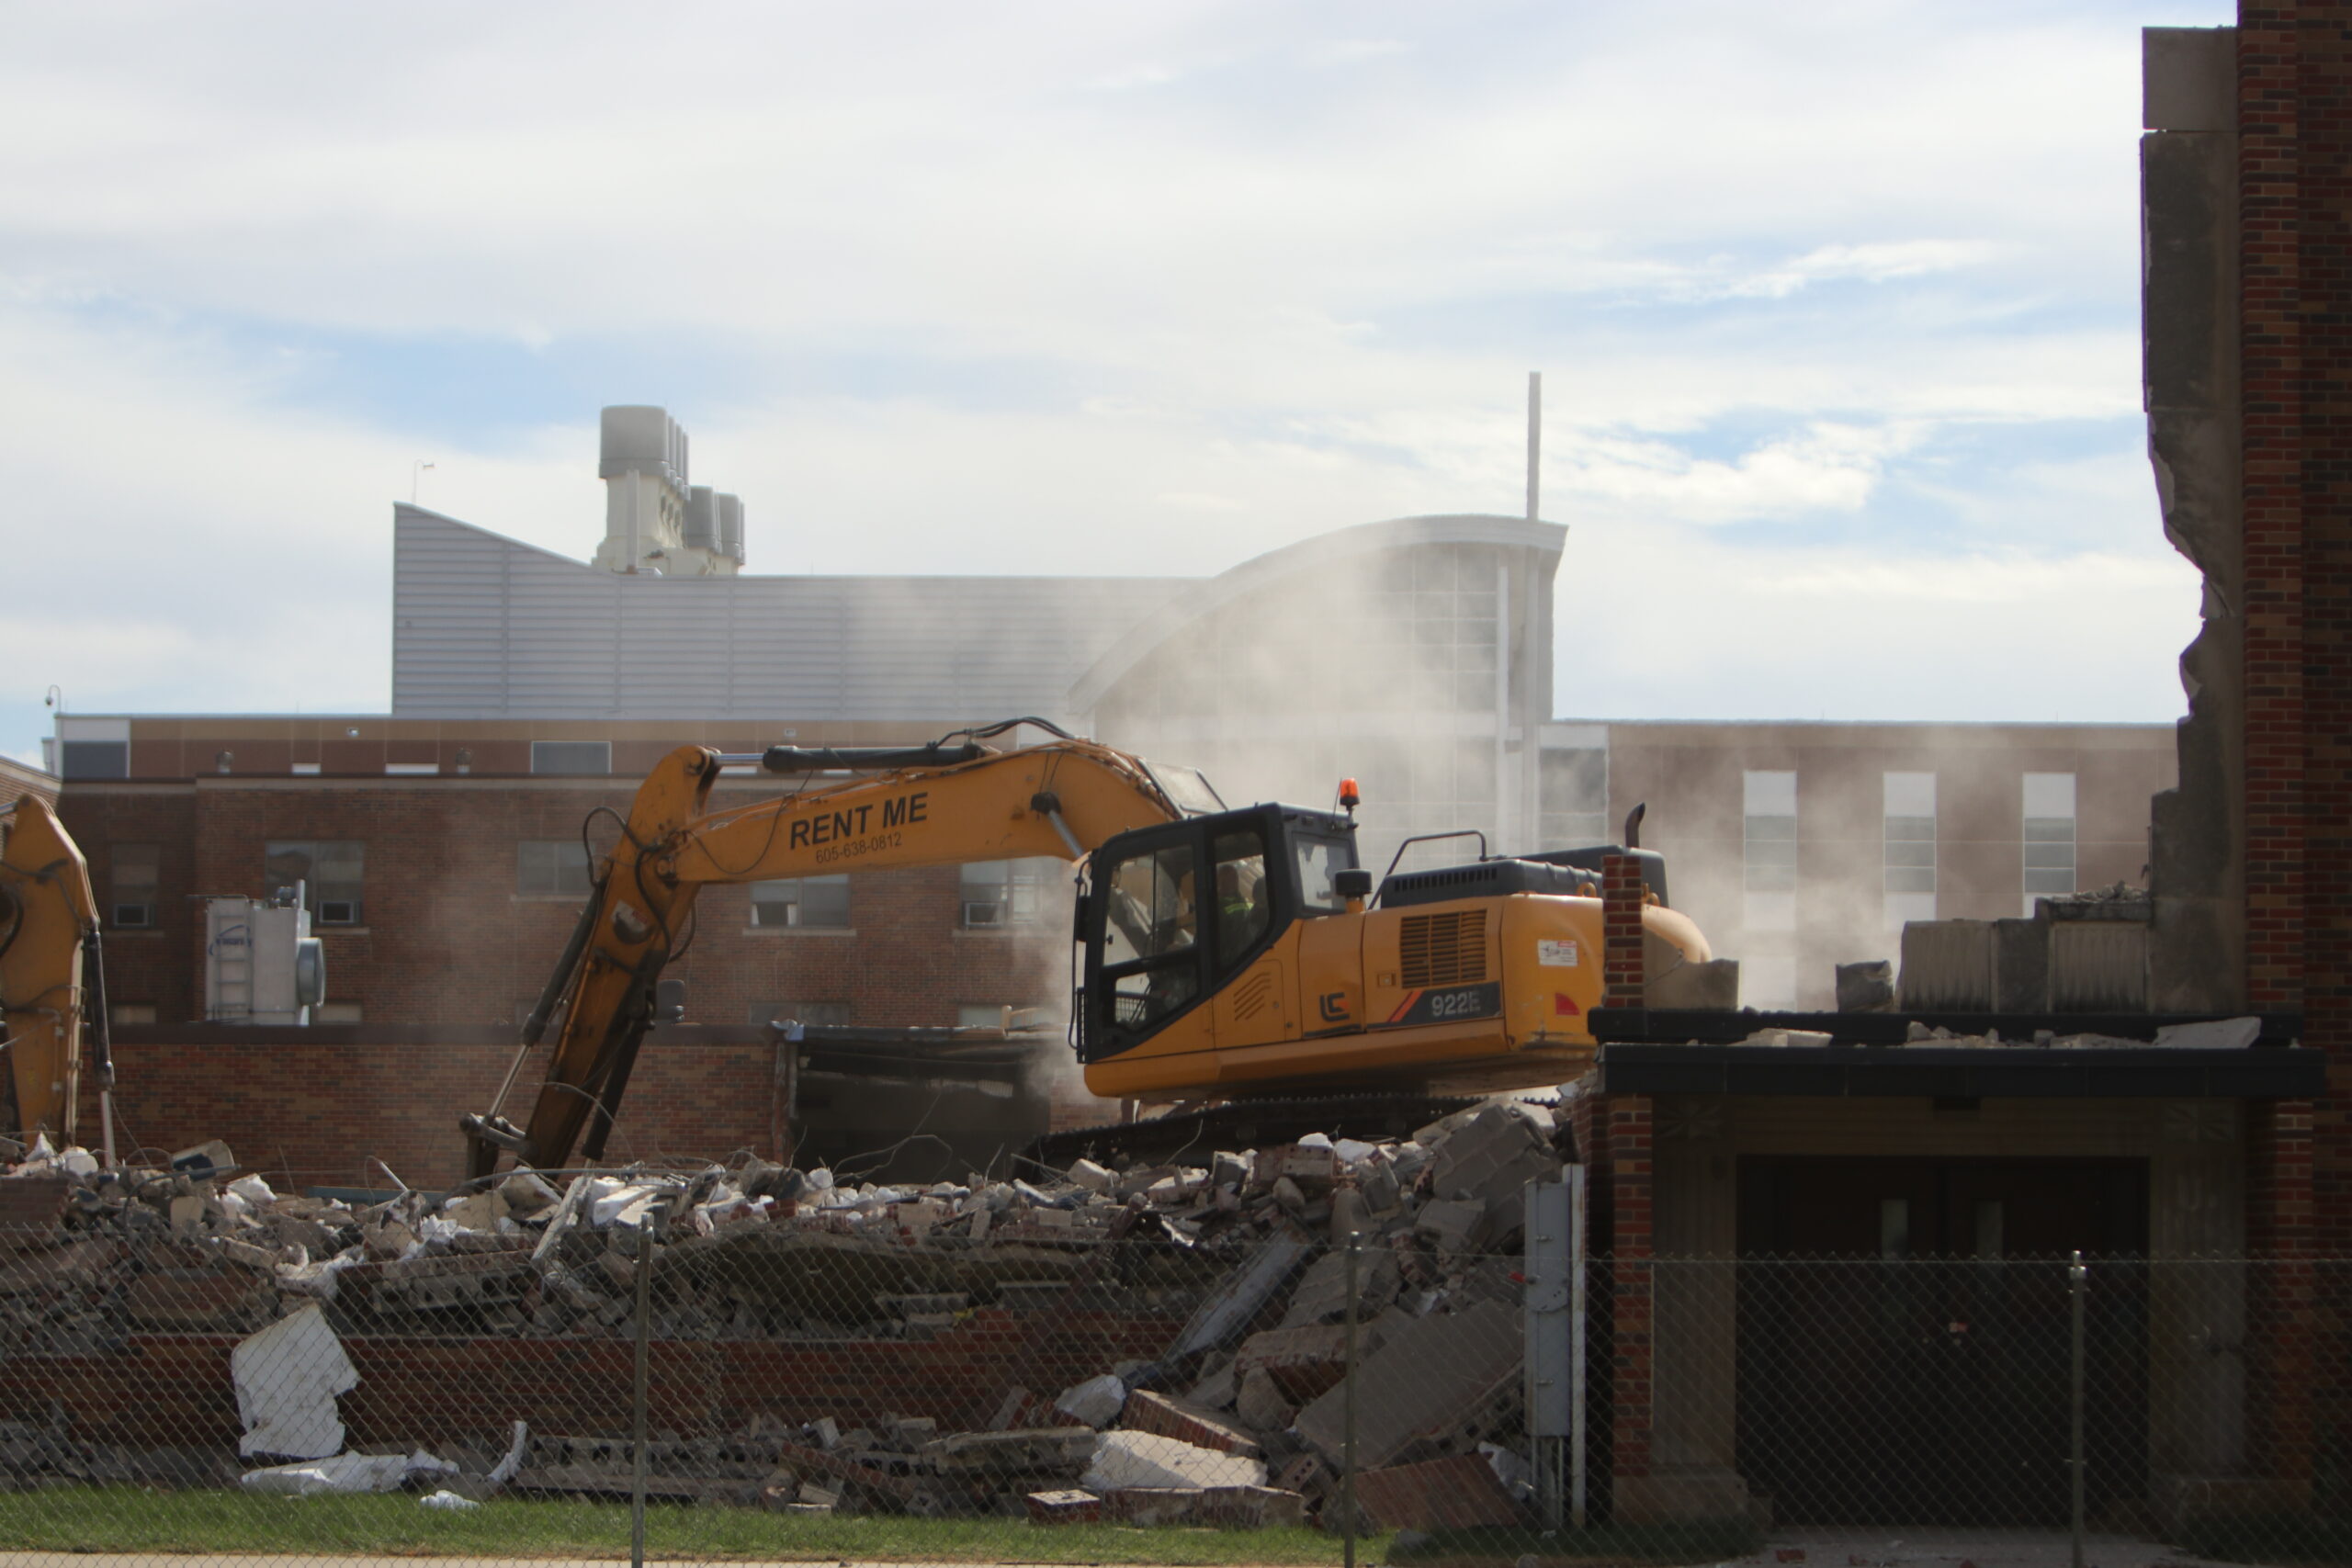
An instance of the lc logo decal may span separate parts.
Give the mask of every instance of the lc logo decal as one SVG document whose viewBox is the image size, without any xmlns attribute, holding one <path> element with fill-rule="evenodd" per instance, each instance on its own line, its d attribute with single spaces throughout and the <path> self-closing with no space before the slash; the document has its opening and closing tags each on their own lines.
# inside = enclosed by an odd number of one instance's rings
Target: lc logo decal
<svg viewBox="0 0 2352 1568">
<path fill-rule="evenodd" d="M 1322 1019 L 1327 1021 L 1337 1022 L 1345 1021 L 1349 1016 L 1344 992 L 1336 991 L 1324 994 L 1319 998 L 1319 1008 Z"/>
</svg>

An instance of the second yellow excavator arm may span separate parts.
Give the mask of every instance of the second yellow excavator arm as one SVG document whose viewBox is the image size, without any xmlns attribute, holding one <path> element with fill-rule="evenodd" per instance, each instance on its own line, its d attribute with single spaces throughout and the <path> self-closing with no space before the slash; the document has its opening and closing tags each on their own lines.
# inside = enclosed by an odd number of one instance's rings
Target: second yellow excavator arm
<svg viewBox="0 0 2352 1568">
<path fill-rule="evenodd" d="M 0 1014 L 5 1014 L 6 1055 L 11 1065 L 17 1111 L 6 1129 L 28 1140 L 43 1130 L 69 1141 L 75 1135 L 85 1030 L 96 1032 L 100 1047 L 96 1066 L 100 1089 L 111 1087 L 111 1065 L 103 1047 L 105 1022 L 99 1002 L 97 912 L 84 857 L 51 809 L 38 796 L 26 795 L 0 812 Z"/>
<path fill-rule="evenodd" d="M 781 796 L 711 812 L 707 801 L 728 759 L 707 748 L 684 747 L 662 759 L 639 787 L 613 851 L 596 869 L 596 888 L 524 1033 L 526 1055 L 560 1011 L 557 1041 L 528 1124 L 518 1128 L 497 1114 L 466 1117 L 470 1176 L 489 1176 L 503 1150 L 526 1166 L 560 1167 L 578 1145 L 589 1163 L 598 1161 L 644 1032 L 652 1021 L 662 968 L 683 948 L 695 896 L 705 885 L 748 883 L 908 866 L 1049 856 L 1074 861 L 1118 832 L 1181 818 L 1183 807 L 1141 760 L 1103 745 L 1069 737 L 1003 753 L 977 745 L 856 754 L 775 747 L 763 761 L 775 771 L 829 773 L 828 762 L 886 769 L 871 775 L 830 780 Z"/>
</svg>

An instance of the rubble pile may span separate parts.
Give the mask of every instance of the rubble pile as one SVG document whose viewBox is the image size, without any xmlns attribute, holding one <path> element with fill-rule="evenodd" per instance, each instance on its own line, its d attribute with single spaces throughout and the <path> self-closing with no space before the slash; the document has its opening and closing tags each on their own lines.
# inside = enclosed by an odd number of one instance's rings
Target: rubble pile
<svg viewBox="0 0 2352 1568">
<path fill-rule="evenodd" d="M 246 1486 L 291 1492 L 403 1485 L 468 1497 L 502 1486 L 525 1494 L 627 1495 L 634 1455 L 625 1429 L 517 1433 L 506 1475 L 488 1479 L 510 1411 L 472 1407 L 500 1394 L 453 1390 L 462 1445 L 391 1444 L 374 1455 L 346 1454 L 334 1399 L 357 1381 L 336 1335 L 415 1333 L 608 1338 L 630 1335 L 641 1283 L 654 1337 L 664 1340 L 920 1341 L 949 1335 L 986 1308 L 1052 1326 L 1079 1306 L 1167 1320 L 1155 1359 L 1122 1361 L 1063 1387 L 1001 1387 L 992 1415 L 962 1430 L 815 1390 L 745 1395 L 759 1414 L 723 1436 L 658 1431 L 650 1451 L 652 1496 L 798 1512 L 1012 1513 L 1034 1519 L 1229 1525 L 1301 1522 L 1323 1516 L 1342 1459 L 1350 1271 L 1356 1281 L 1357 1452 L 1362 1472 L 1467 1461 L 1494 1475 L 1498 1508 L 1517 1508 L 1521 1292 L 1512 1271 L 1526 1182 L 1557 1176 L 1567 1141 L 1546 1106 L 1500 1099 L 1464 1109 L 1406 1138 L 1376 1143 L 1312 1134 L 1277 1148 L 1206 1153 L 1196 1165 L 1076 1164 L 1030 1179 L 880 1187 L 742 1157 L 726 1166 L 600 1174 L 515 1172 L 442 1198 L 412 1191 L 368 1205 L 277 1193 L 214 1145 L 175 1156 L 169 1167 L 104 1171 L 82 1151 L 35 1147 L 0 1182 L 11 1249 L 0 1252 L 0 1354 L 74 1354 L 120 1348 L 132 1329 L 248 1333 L 232 1364 L 269 1370 L 238 1381 Z M 0 1472 L 25 1485 L 33 1472 L 0 1458 Z"/>
</svg>

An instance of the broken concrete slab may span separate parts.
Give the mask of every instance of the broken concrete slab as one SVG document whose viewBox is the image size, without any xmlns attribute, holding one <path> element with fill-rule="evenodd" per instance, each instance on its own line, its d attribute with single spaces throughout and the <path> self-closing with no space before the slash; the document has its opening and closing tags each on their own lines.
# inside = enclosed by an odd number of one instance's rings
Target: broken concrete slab
<svg viewBox="0 0 2352 1568">
<path fill-rule="evenodd" d="M 1123 1428 L 1170 1437 L 1198 1447 L 1255 1458 L 1262 1453 L 1255 1438 L 1204 1411 L 1190 1407 L 1150 1390 L 1137 1390 L 1129 1396 L 1122 1418 Z"/>
<path fill-rule="evenodd" d="M 1414 1457 L 1417 1445 L 1442 1445 L 1462 1438 L 1461 1427 L 1476 1422 L 1502 1393 L 1516 1391 L 1523 1346 L 1520 1308 L 1487 1299 L 1456 1313 L 1434 1314 L 1409 1321 L 1363 1358 L 1358 1371 L 1357 1456 L 1360 1468 L 1381 1468 Z M 1338 1461 L 1342 1438 L 1344 1388 L 1333 1387 L 1301 1412 L 1294 1427 L 1329 1461 Z"/>
<path fill-rule="evenodd" d="M 1415 1217 L 1414 1234 L 1433 1245 L 1442 1255 L 1452 1258 L 1477 1249 L 1492 1233 L 1492 1208 L 1483 1198 L 1474 1197 L 1433 1201 L 1424 1205 Z"/>
<path fill-rule="evenodd" d="M 1295 1233 L 1281 1229 L 1262 1242 L 1246 1265 L 1227 1276 L 1200 1305 L 1165 1354 L 1169 1360 L 1223 1345 L 1244 1331 L 1313 1252 L 1313 1243 Z"/>
<path fill-rule="evenodd" d="M 1546 1138 L 1546 1128 L 1539 1127 L 1527 1112 L 1534 1108 L 1506 1102 L 1489 1102 L 1452 1133 L 1436 1155 L 1431 1189 L 1440 1199 L 1476 1199 L 1485 1205 L 1491 1236 L 1504 1237 L 1521 1228 L 1524 1188 L 1529 1181 L 1556 1176 L 1560 1162 Z"/>
<path fill-rule="evenodd" d="M 1102 1433 L 1091 1462 L 1080 1479 L 1081 1487 L 1101 1494 L 1129 1487 L 1196 1489 L 1209 1486 L 1263 1485 L 1267 1469 L 1261 1460 L 1202 1448 L 1158 1434 L 1121 1430 Z"/>
<path fill-rule="evenodd" d="M 2154 1042 L 2156 1046 L 2177 1048 L 2239 1049 L 2252 1046 L 2260 1036 L 2262 1022 L 2260 1017 L 2249 1016 L 2164 1026 L 2157 1030 Z"/>
<path fill-rule="evenodd" d="M 1118 1419 L 1128 1397 L 1126 1387 L 1116 1375 L 1103 1374 L 1064 1390 L 1055 1400 L 1055 1409 L 1096 1429 L 1106 1427 Z"/>
<path fill-rule="evenodd" d="M 1344 1251 L 1334 1248 L 1311 1263 L 1293 1291 L 1285 1314 L 1278 1326 L 1285 1329 L 1341 1320 L 1346 1312 L 1348 1259 Z M 1359 1318 L 1367 1321 L 1379 1312 L 1395 1294 L 1399 1279 L 1395 1257 L 1386 1247 L 1366 1247 L 1357 1258 Z"/>
<path fill-rule="evenodd" d="M 1235 1369 L 1246 1380 L 1255 1372 L 1263 1372 L 1295 1404 L 1312 1400 L 1339 1382 L 1344 1374 L 1347 1342 L 1344 1323 L 1267 1330 L 1246 1340 L 1236 1357 Z M 1358 1354 L 1364 1354 L 1363 1329 L 1359 1327 Z"/>
<path fill-rule="evenodd" d="M 1238 1379 L 1232 1356 L 1219 1351 L 1210 1359 L 1210 1370 L 1196 1381 L 1186 1395 L 1186 1403 L 1203 1409 L 1215 1411 L 1232 1408 L 1238 1390 Z"/>
<path fill-rule="evenodd" d="M 1295 1421 L 1298 1406 L 1263 1367 L 1253 1369 L 1242 1378 L 1235 1404 L 1235 1415 L 1245 1427 L 1261 1433 L 1283 1431 Z"/>
<path fill-rule="evenodd" d="M 1485 1456 L 1469 1453 L 1360 1472 L 1354 1487 L 1358 1504 L 1381 1529 L 1436 1529 L 1520 1526 L 1528 1522 L 1525 1511 Z"/>
<path fill-rule="evenodd" d="M 357 1387 L 358 1374 L 317 1303 L 311 1303 L 242 1341 L 230 1353 L 231 1374 L 244 1433 L 238 1449 L 243 1455 L 269 1454 L 301 1459 L 322 1459 L 340 1452 L 345 1436 L 336 1403 L 337 1396 Z"/>
<path fill-rule="evenodd" d="M 941 1471 L 967 1471 L 1002 1474 L 1025 1474 L 1080 1471 L 1091 1461 L 1099 1439 L 1091 1427 L 1061 1427 L 953 1434 L 928 1443 L 919 1450 L 922 1458 Z"/>
</svg>

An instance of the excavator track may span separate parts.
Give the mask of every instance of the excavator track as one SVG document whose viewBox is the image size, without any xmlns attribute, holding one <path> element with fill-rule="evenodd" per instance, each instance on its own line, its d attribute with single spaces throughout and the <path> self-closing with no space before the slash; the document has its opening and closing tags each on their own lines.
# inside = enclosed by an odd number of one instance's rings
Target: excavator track
<svg viewBox="0 0 2352 1568">
<path fill-rule="evenodd" d="M 1399 1139 L 1449 1113 L 1477 1102 L 1476 1097 L 1432 1095 L 1419 1090 L 1241 1100 L 1127 1122 L 1110 1123 L 1047 1134 L 1035 1141 L 1024 1153 L 1029 1160 L 1061 1170 L 1081 1157 L 1105 1164 L 1117 1157 L 1155 1164 L 1194 1159 L 1203 1164 L 1216 1149 L 1238 1150 L 1295 1141 L 1311 1131 L 1371 1142 Z"/>
</svg>

